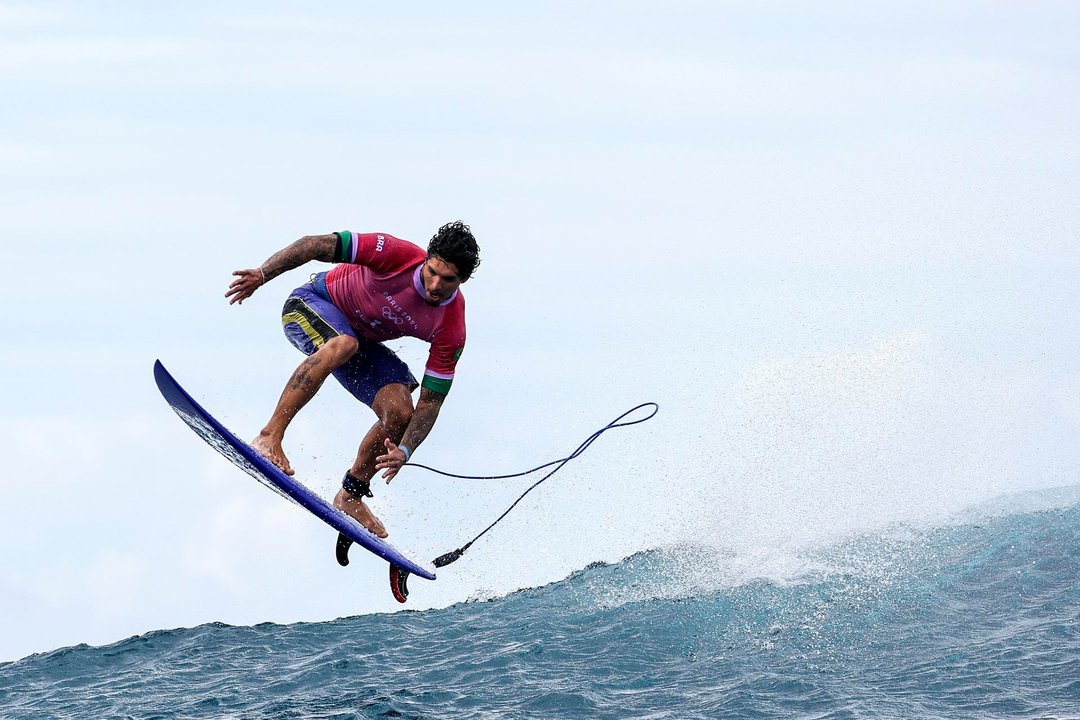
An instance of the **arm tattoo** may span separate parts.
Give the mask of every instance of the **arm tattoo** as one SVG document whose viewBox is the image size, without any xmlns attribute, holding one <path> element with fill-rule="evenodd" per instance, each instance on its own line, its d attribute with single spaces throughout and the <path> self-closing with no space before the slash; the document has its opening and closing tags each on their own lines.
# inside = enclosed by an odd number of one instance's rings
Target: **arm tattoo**
<svg viewBox="0 0 1080 720">
<path fill-rule="evenodd" d="M 336 239 L 334 234 L 324 235 L 304 236 L 273 255 L 261 266 L 265 279 L 269 280 L 313 260 L 332 262 L 336 245 Z"/>
<path fill-rule="evenodd" d="M 404 444 L 414 451 L 426 438 L 436 421 L 445 396 L 422 387 L 419 400 L 411 421 L 403 436 L 400 444 Z"/>
</svg>

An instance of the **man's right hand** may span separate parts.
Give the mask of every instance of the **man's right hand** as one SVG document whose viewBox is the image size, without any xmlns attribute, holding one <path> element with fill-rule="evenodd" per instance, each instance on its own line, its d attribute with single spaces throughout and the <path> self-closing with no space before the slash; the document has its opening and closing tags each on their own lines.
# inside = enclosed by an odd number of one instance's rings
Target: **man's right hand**
<svg viewBox="0 0 1080 720">
<path fill-rule="evenodd" d="M 233 271 L 233 275 L 237 277 L 232 281 L 225 295 L 229 300 L 230 304 L 239 303 L 251 296 L 259 287 L 265 283 L 265 272 L 260 268 Z"/>
</svg>

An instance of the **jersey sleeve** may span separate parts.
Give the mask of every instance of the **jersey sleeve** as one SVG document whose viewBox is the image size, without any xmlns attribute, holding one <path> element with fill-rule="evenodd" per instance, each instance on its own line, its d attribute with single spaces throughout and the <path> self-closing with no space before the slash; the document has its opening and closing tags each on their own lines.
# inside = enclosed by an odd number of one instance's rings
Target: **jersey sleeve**
<svg viewBox="0 0 1080 720">
<path fill-rule="evenodd" d="M 365 266 L 378 273 L 393 273 L 413 265 L 426 257 L 426 251 L 409 242 L 384 233 L 355 233 L 351 231 L 334 232 L 337 239 L 334 262 L 355 264 Z"/>
<path fill-rule="evenodd" d="M 447 316 L 432 340 L 421 386 L 444 396 L 448 394 L 454 378 L 457 363 L 464 349 L 466 336 L 464 317 L 464 299 L 459 297 L 458 301 L 449 306 Z"/>
</svg>

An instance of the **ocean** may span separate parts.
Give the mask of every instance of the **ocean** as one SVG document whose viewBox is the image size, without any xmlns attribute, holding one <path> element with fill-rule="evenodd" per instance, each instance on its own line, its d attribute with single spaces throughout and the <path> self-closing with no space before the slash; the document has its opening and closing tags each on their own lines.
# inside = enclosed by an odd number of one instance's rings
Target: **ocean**
<svg viewBox="0 0 1080 720">
<path fill-rule="evenodd" d="M 645 551 L 616 562 L 592 564 L 553 584 L 439 609 L 352 617 L 329 622 L 236 627 L 219 624 L 153 632 L 103 647 L 74 646 L 0 664 L 0 718 L 44 718 L 341 718 L 1080 718 L 1080 505 L 1073 502 L 1052 509 L 988 512 L 932 527 L 904 526 L 800 552 L 800 570 L 779 579 L 752 572 L 754 559 L 729 555 L 721 548 L 684 545 Z"/>
</svg>

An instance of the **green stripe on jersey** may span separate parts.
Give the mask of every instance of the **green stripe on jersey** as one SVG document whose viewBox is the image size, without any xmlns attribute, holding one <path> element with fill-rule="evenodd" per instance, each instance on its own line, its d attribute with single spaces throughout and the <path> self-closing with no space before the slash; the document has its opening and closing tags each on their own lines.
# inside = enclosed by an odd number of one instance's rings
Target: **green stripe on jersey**
<svg viewBox="0 0 1080 720">
<path fill-rule="evenodd" d="M 335 248 L 334 259 L 334 263 L 349 262 L 353 259 L 353 246 L 355 240 L 351 231 L 334 232 L 337 237 L 337 243 Z"/>
<path fill-rule="evenodd" d="M 441 379 L 428 375 L 424 375 L 421 385 L 422 387 L 445 396 L 447 396 L 453 380 Z"/>
</svg>

